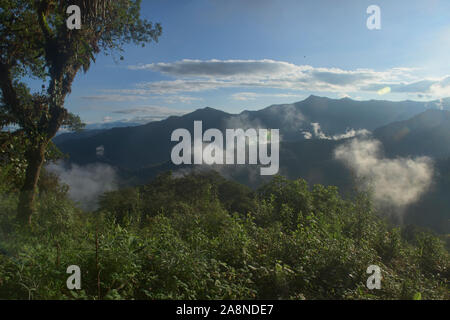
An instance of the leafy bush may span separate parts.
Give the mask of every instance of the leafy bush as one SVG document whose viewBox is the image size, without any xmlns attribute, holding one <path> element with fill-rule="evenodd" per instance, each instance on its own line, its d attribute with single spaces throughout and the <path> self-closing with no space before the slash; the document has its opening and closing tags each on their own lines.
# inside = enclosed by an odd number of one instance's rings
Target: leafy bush
<svg viewBox="0 0 450 320">
<path fill-rule="evenodd" d="M 443 241 L 430 233 L 405 231 L 402 227 L 395 228 L 373 210 L 368 195 L 360 194 L 351 199 L 342 198 L 335 187 L 315 186 L 311 188 L 302 180 L 291 181 L 279 176 L 255 192 L 236 183 L 231 183 L 215 173 L 202 173 L 176 178 L 169 174 L 162 175 L 147 185 L 108 193 L 102 196 L 99 211 L 83 212 L 67 199 L 66 191 L 49 178 L 38 198 L 38 211 L 31 230 L 18 228 L 14 221 L 17 196 L 0 183 L 0 299 L 448 299 L 449 257 Z M 82 290 L 69 291 L 66 286 L 66 268 L 71 265 L 79 265 L 82 273 Z M 373 264 L 380 266 L 383 278 L 381 290 L 370 290 L 366 288 L 367 267 Z"/>
</svg>

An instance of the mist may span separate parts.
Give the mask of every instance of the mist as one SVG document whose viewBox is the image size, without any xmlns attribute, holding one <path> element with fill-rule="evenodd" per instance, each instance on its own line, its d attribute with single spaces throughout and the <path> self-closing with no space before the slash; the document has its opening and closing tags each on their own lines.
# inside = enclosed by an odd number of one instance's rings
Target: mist
<svg viewBox="0 0 450 320">
<path fill-rule="evenodd" d="M 304 138 L 308 140 L 314 138 L 319 139 L 330 140 L 334 140 L 336 141 L 355 137 L 360 136 L 366 136 L 370 135 L 370 131 L 369 131 L 365 129 L 348 129 L 343 133 L 330 136 L 323 132 L 319 123 L 311 123 L 312 131 L 313 132 L 305 131 L 301 132 L 303 133 Z"/>
<path fill-rule="evenodd" d="M 78 203 L 81 208 L 85 210 L 94 210 L 98 208 L 98 197 L 105 192 L 117 190 L 118 186 L 118 176 L 116 170 L 112 167 L 108 165 L 100 163 L 90 164 L 86 166 L 81 166 L 74 164 L 68 165 L 62 162 L 60 162 L 51 164 L 46 167 L 47 170 L 58 175 L 61 182 L 69 186 L 69 198 Z"/>
<path fill-rule="evenodd" d="M 256 119 L 250 120 L 248 114 L 239 114 L 241 115 L 236 115 L 229 118 L 225 120 L 225 128 L 230 129 L 241 129 L 246 130 L 252 128 L 254 129 L 265 128 L 263 124 L 261 123 L 259 119 Z"/>
<path fill-rule="evenodd" d="M 433 173 L 434 169 L 432 160 L 428 157 L 402 158 L 388 159 L 383 156 L 382 145 L 380 141 L 373 139 L 364 139 L 356 138 L 336 148 L 334 152 L 334 157 L 343 162 L 355 173 L 357 177 L 363 184 L 366 189 L 371 191 L 376 205 L 380 208 L 393 208 L 396 213 L 401 216 L 407 206 L 417 201 L 429 188 L 432 182 Z"/>
</svg>

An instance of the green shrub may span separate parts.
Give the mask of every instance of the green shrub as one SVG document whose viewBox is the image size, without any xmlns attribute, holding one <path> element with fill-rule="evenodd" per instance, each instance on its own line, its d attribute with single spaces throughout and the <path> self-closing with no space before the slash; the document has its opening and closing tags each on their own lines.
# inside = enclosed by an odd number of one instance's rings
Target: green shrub
<svg viewBox="0 0 450 320">
<path fill-rule="evenodd" d="M 304 180 L 290 181 L 279 176 L 254 193 L 237 184 L 228 182 L 216 174 L 201 173 L 179 178 L 164 174 L 147 185 L 108 193 L 101 198 L 99 211 L 93 213 L 83 212 L 67 199 L 66 191 L 49 178 L 39 195 L 36 215 L 31 229 L 20 229 L 14 222 L 17 194 L 5 192 L 7 186 L 0 181 L 0 264 L 0 299 L 448 299 L 449 256 L 444 244 L 437 236 L 422 232 L 407 232 L 402 228 L 394 228 L 374 211 L 368 195 L 361 194 L 351 199 L 343 199 L 336 188 L 317 185 L 310 189 Z M 67 268 L 71 265 L 79 265 L 82 273 L 82 290 L 72 292 L 66 288 Z M 383 278 L 381 290 L 370 290 L 366 288 L 367 267 L 373 264 L 380 266 Z"/>
</svg>

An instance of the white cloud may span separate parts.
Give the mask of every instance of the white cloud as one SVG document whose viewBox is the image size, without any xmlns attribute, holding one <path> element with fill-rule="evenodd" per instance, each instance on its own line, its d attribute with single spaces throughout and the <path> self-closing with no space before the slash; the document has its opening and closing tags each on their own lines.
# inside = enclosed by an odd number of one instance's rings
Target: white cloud
<svg viewBox="0 0 450 320">
<path fill-rule="evenodd" d="M 174 95 L 172 96 L 168 96 L 164 98 L 164 101 L 169 104 L 174 104 L 178 103 L 191 104 L 194 102 L 203 101 L 203 99 L 201 98 L 189 96 L 178 95 Z"/>
<path fill-rule="evenodd" d="M 237 115 L 234 115 L 225 120 L 225 127 L 231 129 L 241 129 L 246 130 L 251 128 L 254 129 L 265 128 L 263 124 L 261 123 L 259 119 L 249 119 L 249 118 L 248 114 L 241 114 Z"/>
<path fill-rule="evenodd" d="M 267 59 L 257 60 L 185 60 L 171 62 L 163 62 L 130 66 L 129 70 L 141 70 L 153 72 L 168 76 L 168 80 L 145 81 L 133 84 L 131 88 L 99 90 L 104 94 L 81 97 L 87 100 L 126 102 L 133 102 L 151 99 L 155 99 L 167 104 L 190 104 L 204 100 L 199 94 L 204 92 L 222 89 L 241 89 L 242 91 L 231 95 L 232 100 L 243 101 L 252 101 L 263 98 L 286 98 L 301 99 L 306 93 L 327 94 L 334 94 L 340 97 L 363 94 L 370 95 L 384 94 L 398 99 L 400 94 L 409 99 L 412 94 L 420 98 L 435 99 L 450 96 L 450 76 L 439 78 L 425 78 L 417 73 L 423 72 L 415 68 L 391 68 L 383 70 L 377 70 L 366 68 L 350 69 L 314 67 L 309 65 L 297 65 L 292 63 Z M 255 89 L 270 89 L 279 91 L 271 94 L 251 92 Z M 186 93 L 198 93 L 195 97 Z"/>
<path fill-rule="evenodd" d="M 312 132 L 305 130 L 302 131 L 304 138 L 308 140 L 313 138 L 327 140 L 334 140 L 336 141 L 351 138 L 358 136 L 368 136 L 371 132 L 365 129 L 359 129 L 357 130 L 348 128 L 345 133 L 333 135 L 331 136 L 328 135 L 323 132 L 319 123 L 311 123 L 312 131 Z"/>
<path fill-rule="evenodd" d="M 363 182 L 367 188 L 372 189 L 374 199 L 380 207 L 387 206 L 400 209 L 418 200 L 423 193 L 427 191 L 432 182 L 433 170 L 433 165 L 431 159 L 427 157 L 409 158 L 400 158 L 392 159 L 384 158 L 381 151 L 382 146 L 380 141 L 371 139 L 367 140 L 355 139 L 337 148 L 334 153 L 335 158 L 343 162 L 350 167 Z"/>
<path fill-rule="evenodd" d="M 302 98 L 305 96 L 301 94 L 269 94 L 250 92 L 240 92 L 232 95 L 232 99 L 240 101 L 247 101 L 256 100 L 260 98 L 291 98 L 295 99 Z"/>
<path fill-rule="evenodd" d="M 387 94 L 391 92 L 391 88 L 389 87 L 385 87 L 377 91 L 378 96 L 379 95 L 383 95 Z"/>
<path fill-rule="evenodd" d="M 187 92 L 199 92 L 221 88 L 227 87 L 231 87 L 236 86 L 236 84 L 228 81 L 208 80 L 198 80 L 194 79 L 190 80 L 185 80 L 177 79 L 179 80 L 168 81 L 164 81 L 146 82 L 137 84 L 138 89 L 148 94 L 155 94 L 162 95 L 175 94 Z"/>
<path fill-rule="evenodd" d="M 233 93 L 232 97 L 234 100 L 243 101 L 255 100 L 258 98 L 258 94 L 257 93 L 249 92 L 242 92 L 234 94 Z"/>
<path fill-rule="evenodd" d="M 420 96 L 424 96 L 428 98 L 442 98 L 450 96 L 450 77 L 446 75 L 446 77 L 438 79 L 422 79 L 414 81 L 409 82 L 391 83 L 375 83 L 362 87 L 361 90 L 367 91 L 376 92 L 380 95 L 391 93 L 403 93 L 416 94 Z"/>
<path fill-rule="evenodd" d="M 302 134 L 303 132 L 304 139 L 309 140 L 313 138 L 313 136 L 311 132 L 307 131 L 303 131 Z"/>
<path fill-rule="evenodd" d="M 141 123 L 143 124 L 168 118 L 170 116 L 181 116 L 187 113 L 192 112 L 192 110 L 184 110 L 174 109 L 162 106 L 156 106 L 153 105 L 149 106 L 141 106 L 130 108 L 125 109 L 115 110 L 111 113 L 117 114 L 128 115 L 132 115 L 132 118 L 121 120 L 126 122 Z"/>
<path fill-rule="evenodd" d="M 150 114 L 154 116 L 158 116 L 165 117 L 173 115 L 182 115 L 190 111 L 180 110 L 174 109 L 162 106 L 156 106 L 150 105 L 152 106 L 140 106 L 132 108 L 116 110 L 112 113 L 119 114 L 137 114 L 139 113 Z"/>
<path fill-rule="evenodd" d="M 430 91 L 431 95 L 436 96 L 441 98 L 448 97 L 450 96 L 450 78 L 446 78 L 439 82 L 435 83 L 434 84 L 430 86 Z"/>
<path fill-rule="evenodd" d="M 339 93 L 338 96 L 338 98 L 342 99 L 343 98 L 351 98 L 351 96 L 349 94 L 345 93 Z"/>
<path fill-rule="evenodd" d="M 290 63 L 266 59 L 264 60 L 192 60 L 187 59 L 170 63 L 155 63 L 137 66 L 130 66 L 130 70 L 147 70 L 159 72 L 178 77 L 215 77 L 222 78 L 237 77 L 241 76 L 246 78 L 250 76 L 256 76 L 258 77 L 270 75 L 284 75 L 301 71 L 304 67 L 300 67 Z"/>
<path fill-rule="evenodd" d="M 109 95 L 101 95 L 87 96 L 81 97 L 82 99 L 87 100 L 107 101 L 126 102 L 131 102 L 141 100 L 145 100 L 148 98 L 147 97 L 135 95 L 126 95 L 116 94 L 113 94 Z"/>
<path fill-rule="evenodd" d="M 384 88 L 390 87 L 392 92 L 415 93 L 424 93 L 431 92 L 431 86 L 445 79 L 422 79 L 414 74 L 417 69 L 411 68 L 392 68 L 381 71 L 370 69 L 364 69 L 346 70 L 338 68 L 328 68 L 314 67 L 307 65 L 296 65 L 288 62 L 265 59 L 263 60 L 184 60 L 166 63 L 155 63 L 128 67 L 133 70 L 145 70 L 161 73 L 176 78 L 173 80 L 169 80 L 140 83 L 136 90 L 153 94 L 176 94 L 186 92 L 199 92 L 224 88 L 261 88 L 286 89 L 299 91 L 340 93 L 345 92 L 358 92 L 363 91 L 375 93 Z M 234 99 L 243 101 L 256 99 L 257 93 L 244 92 L 235 94 Z M 437 86 L 433 91 L 437 93 L 448 92 Z"/>
<path fill-rule="evenodd" d="M 184 90 L 171 90 L 169 84 L 167 88 L 164 88 L 164 82 L 160 82 L 159 84 L 161 88 L 159 91 L 158 86 L 150 88 L 144 84 L 138 84 L 136 89 L 103 89 L 99 91 L 107 94 L 88 96 L 81 97 L 82 99 L 89 100 L 118 101 L 116 102 L 131 102 L 150 99 L 163 99 L 164 102 L 170 104 L 181 103 L 190 104 L 197 101 L 202 101 L 204 98 L 176 94 L 180 92 L 184 92 Z M 164 94 L 164 97 L 158 96 L 154 96 L 155 92 L 157 94 Z M 192 91 L 190 87 L 187 91 Z"/>
</svg>

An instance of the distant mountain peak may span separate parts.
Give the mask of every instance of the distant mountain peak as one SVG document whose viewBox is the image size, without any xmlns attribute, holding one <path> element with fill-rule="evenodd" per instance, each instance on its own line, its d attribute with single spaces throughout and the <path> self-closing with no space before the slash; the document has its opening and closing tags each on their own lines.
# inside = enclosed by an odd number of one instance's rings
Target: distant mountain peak
<svg viewBox="0 0 450 320">
<path fill-rule="evenodd" d="M 309 97 L 305 99 L 305 101 L 310 100 L 316 100 L 322 98 L 322 97 L 311 94 L 312 95 L 307 96 Z"/>
<path fill-rule="evenodd" d="M 224 111 L 209 107 L 203 107 L 205 108 L 201 108 L 194 111 L 185 115 L 186 116 L 191 116 L 208 115 L 225 115 L 229 114 L 225 112 Z"/>
<path fill-rule="evenodd" d="M 304 100 L 305 101 L 311 101 L 324 100 L 322 101 L 329 100 L 334 100 L 327 97 L 324 97 L 311 94 L 309 97 Z"/>
<path fill-rule="evenodd" d="M 212 111 L 220 111 L 214 108 L 210 107 L 206 106 L 208 107 L 201 108 L 197 110 Z"/>
</svg>

